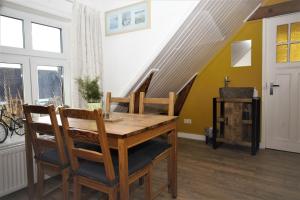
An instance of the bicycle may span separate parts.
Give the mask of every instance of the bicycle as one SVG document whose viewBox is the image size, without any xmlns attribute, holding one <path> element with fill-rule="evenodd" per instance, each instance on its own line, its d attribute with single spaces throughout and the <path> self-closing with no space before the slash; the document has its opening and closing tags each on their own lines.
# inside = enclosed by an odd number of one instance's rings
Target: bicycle
<svg viewBox="0 0 300 200">
<path fill-rule="evenodd" d="M 1 110 L 0 108 L 0 144 L 4 142 L 6 140 L 9 133 L 9 132 L 11 133 L 10 137 L 12 137 L 14 133 L 20 136 L 22 136 L 25 134 L 24 129 L 22 118 L 20 118 L 13 114 L 12 113 L 10 117 L 7 113 L 6 115 L 6 110 L 7 110 L 5 106 L 2 106 Z"/>
</svg>

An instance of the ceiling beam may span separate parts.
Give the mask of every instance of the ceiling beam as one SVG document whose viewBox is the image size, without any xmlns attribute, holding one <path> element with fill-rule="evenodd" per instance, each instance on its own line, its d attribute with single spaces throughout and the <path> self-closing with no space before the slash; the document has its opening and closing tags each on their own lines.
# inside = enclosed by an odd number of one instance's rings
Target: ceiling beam
<svg viewBox="0 0 300 200">
<path fill-rule="evenodd" d="M 299 0 L 292 0 L 294 1 L 290 1 L 277 4 L 263 7 L 261 7 L 247 20 L 250 21 L 265 18 L 273 17 L 275 16 L 287 14 L 296 12 L 300 12 L 300 5 Z"/>
</svg>

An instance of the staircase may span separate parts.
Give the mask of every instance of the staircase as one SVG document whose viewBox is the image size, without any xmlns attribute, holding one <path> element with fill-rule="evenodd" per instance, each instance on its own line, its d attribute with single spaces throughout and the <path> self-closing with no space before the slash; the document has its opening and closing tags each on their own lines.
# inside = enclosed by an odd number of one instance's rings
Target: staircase
<svg viewBox="0 0 300 200">
<path fill-rule="evenodd" d="M 198 4 L 193 11 L 159 54 L 136 83 L 128 91 L 128 95 L 131 91 L 135 91 L 146 75 L 154 69 L 159 69 L 154 74 L 148 90 L 147 96 L 152 97 L 166 97 L 169 91 L 173 91 L 178 92 L 187 81 L 197 72 L 201 71 L 217 52 L 222 49 L 228 39 L 239 30 L 248 16 L 259 6 L 261 0 L 200 0 Z"/>
</svg>

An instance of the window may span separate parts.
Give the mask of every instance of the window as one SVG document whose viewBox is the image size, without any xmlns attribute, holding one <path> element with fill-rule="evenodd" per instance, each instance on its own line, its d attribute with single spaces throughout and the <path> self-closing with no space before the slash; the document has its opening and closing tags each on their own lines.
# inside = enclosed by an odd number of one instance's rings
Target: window
<svg viewBox="0 0 300 200">
<path fill-rule="evenodd" d="M 60 105 L 64 103 L 70 105 L 70 78 L 68 56 L 68 40 L 63 40 L 68 33 L 70 22 L 68 21 L 50 17 L 41 13 L 39 15 L 32 13 L 26 13 L 26 11 L 4 6 L 0 8 L 0 106 L 5 105 L 7 114 L 13 114 L 16 116 L 22 115 L 22 103 L 47 105 L 48 104 Z M 14 137 L 7 137 L 7 141 L 3 143 L 4 145 L 22 142 L 24 140 Z"/>
<path fill-rule="evenodd" d="M 61 29 L 44 25 L 39 24 L 35 23 L 31 23 L 32 25 L 32 46 L 34 50 L 38 50 L 52 52 L 61 53 Z"/>
<path fill-rule="evenodd" d="M 23 34 L 23 22 L 22 20 L 4 16 L 0 16 L 0 43 L 2 46 L 6 46 L 13 47 L 22 48 L 24 47 Z"/>
<path fill-rule="evenodd" d="M 22 68 L 21 64 L 16 64 L 0 63 L 0 103 L 3 104 L 11 100 L 16 99 L 23 100 L 23 87 L 22 72 Z"/>
<path fill-rule="evenodd" d="M 48 104 L 50 103 L 56 105 L 62 105 L 63 103 L 63 68 L 59 66 L 58 67 L 54 66 L 39 66 L 37 67 L 38 73 L 38 79 L 39 95 L 38 104 Z"/>
<path fill-rule="evenodd" d="M 286 63 L 290 62 L 291 63 L 296 62 L 300 62 L 300 22 L 296 22 L 296 23 L 289 24 L 285 24 L 277 26 L 277 33 L 276 44 L 277 42 L 276 49 L 276 62 L 279 63 Z"/>
</svg>

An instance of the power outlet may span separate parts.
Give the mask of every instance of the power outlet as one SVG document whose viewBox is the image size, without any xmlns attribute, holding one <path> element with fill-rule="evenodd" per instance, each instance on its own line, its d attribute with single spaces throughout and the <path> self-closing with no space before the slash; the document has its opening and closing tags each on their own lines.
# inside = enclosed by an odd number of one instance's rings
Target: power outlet
<svg viewBox="0 0 300 200">
<path fill-rule="evenodd" d="M 184 119 L 184 124 L 192 124 L 192 119 Z"/>
</svg>

